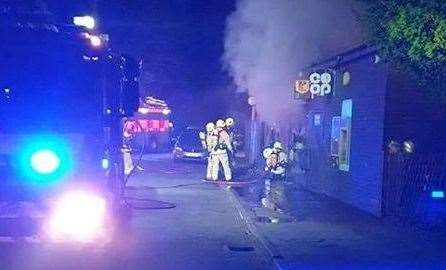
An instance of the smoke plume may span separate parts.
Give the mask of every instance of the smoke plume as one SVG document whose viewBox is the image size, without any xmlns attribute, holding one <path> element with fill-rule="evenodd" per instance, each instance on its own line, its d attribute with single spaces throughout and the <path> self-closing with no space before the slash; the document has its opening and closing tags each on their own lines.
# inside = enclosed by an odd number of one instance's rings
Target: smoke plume
<svg viewBox="0 0 446 270">
<path fill-rule="evenodd" d="M 247 91 L 256 98 L 256 107 L 261 119 L 271 123 L 277 123 L 283 120 L 299 117 L 296 102 L 293 98 L 293 86 L 300 70 L 312 63 L 362 43 L 362 36 L 356 13 L 358 6 L 354 0 L 238 0 L 235 11 L 227 17 L 223 61 L 224 68 L 228 71 L 239 91 Z"/>
</svg>

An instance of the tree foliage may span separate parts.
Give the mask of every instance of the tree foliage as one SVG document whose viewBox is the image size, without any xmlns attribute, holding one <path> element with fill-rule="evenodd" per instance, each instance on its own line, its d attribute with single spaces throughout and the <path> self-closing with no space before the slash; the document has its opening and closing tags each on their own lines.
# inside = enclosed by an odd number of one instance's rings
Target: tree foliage
<svg viewBox="0 0 446 270">
<path fill-rule="evenodd" d="M 439 97 L 446 102 L 446 1 L 442 0 L 368 0 L 369 4 L 365 21 L 370 33 L 372 40 L 381 47 L 385 57 L 392 62 L 405 71 L 409 72 L 422 86 L 432 90 L 437 98 Z"/>
</svg>

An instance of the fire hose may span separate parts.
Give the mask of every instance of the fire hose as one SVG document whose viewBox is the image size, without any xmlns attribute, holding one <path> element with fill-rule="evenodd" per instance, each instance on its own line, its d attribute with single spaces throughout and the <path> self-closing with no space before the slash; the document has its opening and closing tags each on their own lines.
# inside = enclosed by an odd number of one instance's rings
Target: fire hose
<svg viewBox="0 0 446 270">
<path fill-rule="evenodd" d="M 125 204 L 132 208 L 136 210 L 156 210 L 171 209 L 176 207 L 176 204 L 168 202 L 146 198 L 137 197 L 124 195 L 123 199 Z M 146 145 L 146 138 L 144 138 L 142 146 L 138 155 L 137 161 L 130 171 L 126 176 L 123 184 L 124 194 L 126 190 L 131 190 L 127 186 L 129 178 L 134 174 L 136 168 L 138 168 L 141 164 L 145 149 Z M 142 126 L 138 121 L 134 121 L 136 124 L 138 129 L 142 130 Z M 124 129 L 127 127 L 128 121 L 124 125 Z"/>
</svg>

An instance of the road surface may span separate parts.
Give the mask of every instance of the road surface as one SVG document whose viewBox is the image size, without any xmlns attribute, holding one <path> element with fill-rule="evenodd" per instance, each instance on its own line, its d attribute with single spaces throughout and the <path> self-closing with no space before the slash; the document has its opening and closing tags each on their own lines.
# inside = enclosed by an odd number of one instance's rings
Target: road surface
<svg viewBox="0 0 446 270">
<path fill-rule="evenodd" d="M 169 208 L 163 209 L 128 210 L 128 220 L 120 225 L 112 242 L 106 244 L 102 243 L 86 244 L 50 243 L 35 236 L 26 229 L 26 225 L 32 225 L 33 218 L 21 217 L 22 235 L 17 235 L 17 218 L 10 213 L 3 213 L 0 217 L 0 269 L 22 270 L 27 269 L 127 269 L 131 270 L 156 269 L 164 270 L 177 269 L 271 269 L 265 252 L 255 239 L 248 231 L 245 223 L 241 218 L 228 191 L 215 185 L 203 182 L 204 164 L 173 163 L 168 155 L 151 155 L 145 157 L 143 163 L 146 171 L 139 173 L 129 180 L 127 194 L 133 206 L 141 208 Z"/>
</svg>

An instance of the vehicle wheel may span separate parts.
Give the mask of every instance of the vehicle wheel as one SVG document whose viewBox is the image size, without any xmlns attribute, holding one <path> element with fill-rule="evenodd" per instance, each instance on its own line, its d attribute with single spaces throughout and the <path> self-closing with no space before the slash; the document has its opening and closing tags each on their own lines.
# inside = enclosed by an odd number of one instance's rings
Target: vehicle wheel
<svg viewBox="0 0 446 270">
<path fill-rule="evenodd" d="M 119 163 L 113 163 L 113 167 L 111 169 L 109 177 L 109 182 L 110 200 L 112 207 L 113 211 L 120 211 L 121 206 L 123 197 L 124 187 L 125 184 L 124 181 L 123 165 Z"/>
</svg>

